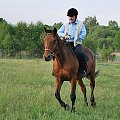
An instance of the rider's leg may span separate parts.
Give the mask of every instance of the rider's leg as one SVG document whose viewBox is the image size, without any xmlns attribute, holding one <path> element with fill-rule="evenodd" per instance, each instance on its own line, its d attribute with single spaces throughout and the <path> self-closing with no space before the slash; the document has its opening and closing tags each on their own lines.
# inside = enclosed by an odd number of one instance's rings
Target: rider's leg
<svg viewBox="0 0 120 120">
<path fill-rule="evenodd" d="M 83 51 L 82 46 L 81 44 L 80 44 L 76 46 L 75 49 L 79 57 L 79 60 L 81 64 L 81 70 L 82 74 L 86 74 L 87 72 L 87 62 L 89 59 L 85 52 Z"/>
</svg>

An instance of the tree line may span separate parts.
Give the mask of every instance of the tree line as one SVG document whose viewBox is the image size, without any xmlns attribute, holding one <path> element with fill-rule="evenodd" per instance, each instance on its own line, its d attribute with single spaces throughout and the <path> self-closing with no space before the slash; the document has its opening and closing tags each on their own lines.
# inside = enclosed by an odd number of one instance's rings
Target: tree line
<svg viewBox="0 0 120 120">
<path fill-rule="evenodd" d="M 44 31 L 44 27 L 52 28 L 57 27 L 55 28 L 59 29 L 63 23 L 62 22 L 58 23 L 56 23 L 52 26 L 46 25 L 41 22 L 27 24 L 26 22 L 21 21 L 14 25 L 9 23 L 5 20 L 2 18 L 0 18 L 0 53 L 1 57 L 14 57 L 21 58 L 26 56 L 29 57 L 42 57 L 42 55 L 44 51 L 43 43 L 43 39 L 45 34 Z M 101 58 L 109 59 L 110 56 L 112 52 L 120 51 L 120 27 L 119 27 L 117 22 L 112 20 L 108 21 L 108 25 L 107 26 L 99 25 L 95 16 L 93 17 L 88 17 L 90 16 L 86 17 L 84 22 L 87 30 L 87 35 L 83 43 L 86 47 L 88 47 L 97 55 L 103 57 Z"/>
</svg>

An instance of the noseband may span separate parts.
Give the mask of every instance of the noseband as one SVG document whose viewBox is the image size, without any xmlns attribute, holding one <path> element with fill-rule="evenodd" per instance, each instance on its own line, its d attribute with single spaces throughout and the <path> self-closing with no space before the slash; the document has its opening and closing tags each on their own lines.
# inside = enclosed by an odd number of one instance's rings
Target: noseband
<svg viewBox="0 0 120 120">
<path fill-rule="evenodd" d="M 54 56 L 56 55 L 54 54 L 58 54 L 62 48 L 64 46 L 67 44 L 65 41 L 63 46 L 62 44 L 62 47 L 60 47 L 56 52 L 54 48 L 54 50 L 48 49 L 50 48 L 46 48 L 43 50 L 48 51 L 49 51 L 53 57 Z M 57 39 L 60 39 L 62 41 L 65 39 L 61 38 L 63 39 L 59 38 L 58 34 L 57 37 L 56 35 Z M 50 34 L 52 33 L 48 33 L 46 34 Z M 58 45 L 58 40 L 57 43 Z"/>
<path fill-rule="evenodd" d="M 55 54 L 53 50 L 49 49 L 47 49 L 47 48 L 43 50 L 48 51 L 50 52 L 53 57 Z"/>
</svg>

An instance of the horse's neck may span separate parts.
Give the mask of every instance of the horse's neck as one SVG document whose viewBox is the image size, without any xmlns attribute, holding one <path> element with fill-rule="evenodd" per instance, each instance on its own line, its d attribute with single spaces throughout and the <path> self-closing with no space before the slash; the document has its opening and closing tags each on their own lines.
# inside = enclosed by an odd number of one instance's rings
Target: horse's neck
<svg viewBox="0 0 120 120">
<path fill-rule="evenodd" d="M 56 59 L 60 64 L 61 65 L 63 66 L 66 62 L 68 62 L 69 59 L 68 56 L 67 52 L 71 50 L 65 45 L 67 44 L 60 42 L 57 48 L 57 52 L 58 51 L 56 55 Z"/>
</svg>

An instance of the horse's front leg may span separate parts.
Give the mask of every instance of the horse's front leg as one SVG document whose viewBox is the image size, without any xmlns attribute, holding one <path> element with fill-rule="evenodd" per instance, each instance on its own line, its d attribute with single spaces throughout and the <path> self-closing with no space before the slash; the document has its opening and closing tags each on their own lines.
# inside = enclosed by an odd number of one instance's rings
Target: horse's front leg
<svg viewBox="0 0 120 120">
<path fill-rule="evenodd" d="M 63 83 L 63 81 L 59 80 L 61 79 L 56 78 L 55 83 L 55 96 L 56 98 L 59 102 L 62 108 L 63 106 L 65 110 L 69 108 L 69 106 L 62 101 L 61 98 L 60 93 L 61 87 Z"/>
<path fill-rule="evenodd" d="M 72 103 L 72 105 L 71 112 L 75 112 L 75 106 L 76 94 L 76 79 L 73 79 L 70 81 L 71 85 L 71 91 L 70 96 Z"/>
</svg>

